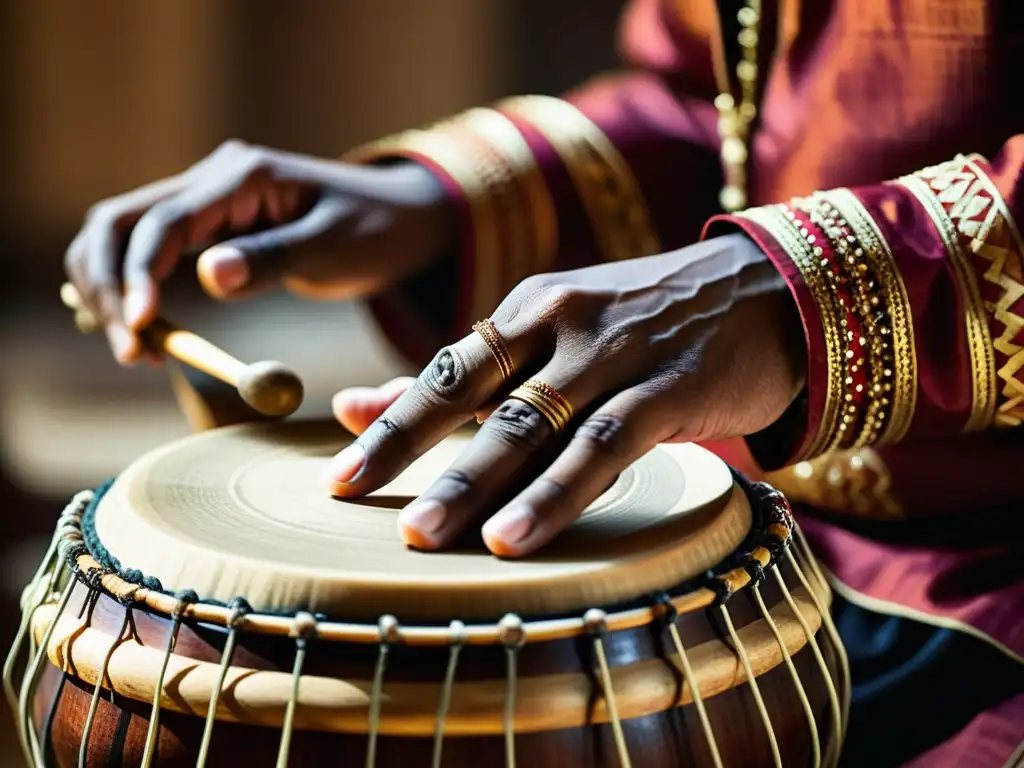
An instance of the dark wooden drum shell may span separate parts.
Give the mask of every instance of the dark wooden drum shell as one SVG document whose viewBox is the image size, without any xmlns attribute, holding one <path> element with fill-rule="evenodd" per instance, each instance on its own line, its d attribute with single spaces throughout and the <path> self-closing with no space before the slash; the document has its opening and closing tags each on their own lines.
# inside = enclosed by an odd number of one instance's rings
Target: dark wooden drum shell
<svg viewBox="0 0 1024 768">
<path fill-rule="evenodd" d="M 693 702 L 621 721 L 633 767 L 713 766 L 704 731 Z M 75 767 L 93 687 L 75 674 L 73 649 L 67 673 L 48 663 L 33 700 L 34 723 L 48 754 L 47 766 Z M 733 668 L 735 686 L 703 700 L 724 766 L 757 768 L 774 765 L 766 730 L 738 657 Z M 515 735 L 517 764 L 534 768 L 620 766 L 613 730 L 607 722 Z M 104 691 L 89 737 L 88 768 L 140 766 L 151 709 L 150 702 Z M 756 678 L 785 766 L 812 765 L 809 722 L 789 668 L 777 658 L 773 667 Z M 281 737 L 280 727 L 217 721 L 207 766 L 274 766 Z M 340 733 L 298 729 L 293 733 L 289 766 L 365 766 L 366 733 Z M 593 643 L 587 636 L 525 645 L 518 655 L 518 676 L 524 678 L 593 672 Z M 302 674 L 365 680 L 372 677 L 378 649 L 370 644 L 311 643 Z M 163 709 L 155 766 L 194 766 L 206 717 Z M 610 633 L 603 640 L 610 668 L 672 655 L 673 641 L 662 623 Z M 791 657 L 814 715 L 823 753 L 836 739 L 828 685 L 810 646 L 804 644 Z M 395 647 L 390 654 L 383 690 L 386 702 L 389 683 L 441 681 L 449 657 L 447 648 Z M 232 664 L 254 670 L 291 671 L 296 647 L 289 638 L 240 633 Z M 502 734 L 446 736 L 443 742 L 443 766 L 504 766 L 505 746 Z M 379 735 L 376 766 L 431 766 L 433 737 Z M 678 616 L 677 627 L 696 664 L 695 648 L 730 642 L 717 607 Z M 224 629 L 186 623 L 180 627 L 174 654 L 200 662 L 219 663 L 226 635 Z M 504 680 L 505 662 L 501 646 L 463 647 L 456 674 L 459 681 Z M 138 642 L 163 653 L 166 647 L 172 620 L 133 607 L 132 619 Z M 126 608 L 102 594 L 91 612 L 89 627 L 114 638 L 122 627 Z M 749 589 L 728 600 L 728 611 L 739 634 L 763 619 Z M 839 677 L 837 650 L 820 628 L 815 634 L 832 680 Z M 786 613 L 784 597 L 774 580 L 766 577 L 759 589 L 767 607 Z M 794 596 L 804 594 L 790 561 L 783 560 L 779 570 Z M 777 648 L 762 645 L 745 648 L 751 659 L 779 653 Z M 805 575 L 827 601 L 827 591 L 805 566 Z M 179 680 L 165 680 L 165 692 L 173 701 Z M 231 708 L 231 691 L 226 690 L 219 706 Z M 86 590 L 80 584 L 75 601 L 85 600 Z M 806 616 L 815 628 L 820 626 L 819 616 Z M 594 679 L 595 698 L 601 689 Z"/>
<path fill-rule="evenodd" d="M 151 766 L 297 766 L 499 768 L 820 767 L 834 768 L 845 725 L 848 664 L 828 612 L 831 596 L 782 496 L 768 485 L 748 483 L 700 446 L 661 445 L 633 465 L 557 541 L 536 556 L 515 561 L 494 558 L 476 541 L 438 553 L 410 552 L 394 530 L 399 508 L 423 492 L 470 438 L 450 437 L 372 498 L 340 501 L 317 491 L 315 478 L 347 438 L 336 425 L 287 423 L 215 430 L 157 450 L 132 465 L 111 486 L 78 495 L 59 518 L 51 552 L 23 596 L 23 622 L 3 676 L 33 768 L 77 766 L 89 768 Z"/>
</svg>

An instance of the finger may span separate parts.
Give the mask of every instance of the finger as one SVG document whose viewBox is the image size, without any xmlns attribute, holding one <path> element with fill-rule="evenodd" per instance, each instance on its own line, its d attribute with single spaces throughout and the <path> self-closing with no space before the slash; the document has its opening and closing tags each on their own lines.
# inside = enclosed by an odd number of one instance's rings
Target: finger
<svg viewBox="0 0 1024 768">
<path fill-rule="evenodd" d="M 545 416 L 532 405 L 510 397 L 498 407 L 482 426 L 462 455 L 415 501 L 399 514 L 399 532 L 407 544 L 423 549 L 434 549 L 448 546 L 473 522 L 496 510 L 539 471 L 561 443 L 561 437 Z M 602 391 L 604 377 L 599 369 L 576 373 L 570 370 L 565 360 L 556 357 L 533 378 L 553 386 L 575 408 L 587 408 Z"/>
<path fill-rule="evenodd" d="M 564 450 L 538 478 L 483 525 L 482 532 L 485 543 L 494 554 L 505 557 L 518 557 L 531 553 L 544 546 L 569 525 L 612 484 L 622 471 L 672 434 L 661 400 L 646 387 L 637 387 L 616 395 L 579 426 Z"/>
<path fill-rule="evenodd" d="M 123 318 L 121 293 L 118 286 L 109 284 L 94 286 L 94 303 L 100 307 L 100 315 L 103 321 L 107 339 L 116 360 L 123 365 L 129 365 L 135 363 L 143 352 L 141 341 L 126 325 Z"/>
<path fill-rule="evenodd" d="M 392 380 L 379 387 L 352 387 L 339 392 L 332 398 L 332 411 L 338 421 L 353 434 L 359 435 L 406 391 L 416 382 L 413 377 L 401 377 Z"/>
<path fill-rule="evenodd" d="M 204 164 L 211 169 L 219 162 L 225 163 L 224 171 L 216 172 L 209 170 L 203 175 L 193 174 L 192 183 L 178 194 L 156 202 L 136 222 L 129 239 L 125 256 L 124 275 L 128 321 L 133 328 L 141 329 L 155 318 L 159 310 L 159 293 L 156 281 L 156 272 L 168 272 L 179 260 L 182 252 L 200 232 L 193 232 L 192 219 L 212 207 L 228 202 L 227 207 L 219 206 L 218 215 L 231 217 L 230 201 L 259 171 L 253 164 L 239 161 L 228 162 L 225 158 L 237 150 L 215 152 Z M 203 225 L 208 226 L 210 222 L 204 217 Z"/>
<path fill-rule="evenodd" d="M 116 360 L 123 365 L 134 363 L 142 352 L 141 342 L 125 323 L 123 313 L 122 294 L 116 278 L 116 266 L 119 248 L 115 224 L 98 226 L 86 246 L 89 250 L 86 260 L 84 286 L 80 289 L 83 300 L 104 326 L 109 345 Z"/>
<path fill-rule="evenodd" d="M 229 220 L 232 231 L 246 231 L 251 229 L 259 216 L 261 208 L 261 195 L 257 183 L 253 180 L 249 180 L 231 197 L 229 209 Z"/>
<path fill-rule="evenodd" d="M 284 278 L 299 255 L 295 250 L 300 244 L 315 249 L 316 239 L 330 230 L 350 209 L 350 202 L 337 198 L 323 198 L 315 204 L 305 216 L 276 227 L 230 239 L 204 251 L 197 262 L 197 272 L 204 289 L 214 298 L 225 300 L 258 291 L 279 283 Z"/>
<path fill-rule="evenodd" d="M 501 372 L 483 339 L 475 332 L 440 351 L 407 391 L 400 396 L 356 441 L 335 458 L 328 470 L 329 485 L 334 496 L 356 496 L 371 492 L 393 479 L 413 461 L 471 418 L 476 409 L 495 397 L 503 385 Z M 530 347 L 537 339 L 528 332 L 505 328 L 500 330 L 510 354 L 517 365 L 529 358 Z"/>
</svg>

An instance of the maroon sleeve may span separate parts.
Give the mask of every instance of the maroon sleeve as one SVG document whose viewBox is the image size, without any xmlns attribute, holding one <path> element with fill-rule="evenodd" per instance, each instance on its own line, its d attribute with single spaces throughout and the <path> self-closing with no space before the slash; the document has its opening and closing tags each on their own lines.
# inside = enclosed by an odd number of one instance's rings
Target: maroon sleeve
<svg viewBox="0 0 1024 768">
<path fill-rule="evenodd" d="M 469 111 L 426 128 L 406 132 L 355 150 L 345 158 L 360 163 L 402 157 L 424 164 L 442 180 L 460 210 L 462 237 L 453 328 L 431 329 L 398 291 L 371 302 L 374 312 L 392 341 L 414 361 L 422 364 L 440 339 L 447 340 L 468 332 L 472 323 L 489 315 L 510 289 L 528 275 L 587 265 L 596 261 L 637 258 L 692 243 L 699 237 L 701 224 L 716 211 L 721 175 L 718 159 L 717 111 L 712 103 L 714 90 L 690 85 L 705 75 L 700 69 L 707 60 L 706 37 L 679 26 L 676 5 L 669 0 L 634 0 L 627 8 L 618 36 L 626 71 L 602 76 L 561 97 L 521 96 Z"/>
</svg>

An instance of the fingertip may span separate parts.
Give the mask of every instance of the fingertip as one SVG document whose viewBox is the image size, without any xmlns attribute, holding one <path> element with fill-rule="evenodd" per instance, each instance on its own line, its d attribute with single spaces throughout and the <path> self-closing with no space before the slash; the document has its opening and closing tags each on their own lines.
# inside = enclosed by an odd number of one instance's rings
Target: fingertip
<svg viewBox="0 0 1024 768">
<path fill-rule="evenodd" d="M 415 528 L 403 524 L 399 518 L 397 525 L 399 535 L 405 545 L 411 548 L 430 551 L 438 549 L 439 545 L 432 537 Z"/>
<path fill-rule="evenodd" d="M 377 388 L 365 387 L 351 387 L 336 393 L 332 399 L 332 411 L 336 419 L 348 430 L 357 435 L 361 434 L 378 418 L 414 383 L 415 379 L 404 377 L 389 382 Z"/>
<path fill-rule="evenodd" d="M 481 531 L 485 544 L 492 553 L 500 557 L 519 557 L 531 551 L 525 546 L 532 539 L 536 539 L 535 532 L 537 517 L 533 510 L 526 506 L 501 511 L 486 522 Z"/>
<path fill-rule="evenodd" d="M 448 518 L 447 510 L 444 504 L 434 499 L 420 499 L 413 502 L 400 512 L 397 522 L 400 537 L 407 545 L 420 549 L 438 549 L 443 543 L 442 533 Z"/>
<path fill-rule="evenodd" d="M 484 529 L 482 535 L 485 545 L 490 552 L 497 557 L 506 558 L 514 558 L 521 555 L 521 551 L 517 548 L 509 544 L 495 534 L 491 533 Z"/>
<path fill-rule="evenodd" d="M 366 404 L 366 399 L 372 395 L 373 390 L 366 388 L 350 388 L 336 393 L 332 399 L 332 412 L 341 425 L 346 429 L 356 435 L 361 435 L 379 414 L 372 414 Z"/>
<path fill-rule="evenodd" d="M 135 332 L 139 332 L 149 325 L 156 317 L 158 310 L 158 291 L 156 286 L 152 281 L 148 280 L 130 283 L 124 305 L 124 317 L 128 328 Z"/>
<path fill-rule="evenodd" d="M 197 262 L 197 275 L 204 290 L 214 298 L 222 299 L 245 287 L 250 281 L 250 269 L 244 253 L 238 248 L 226 245 L 217 245 L 208 249 L 201 254 Z"/>
<path fill-rule="evenodd" d="M 125 327 L 119 324 L 112 324 L 107 327 L 107 338 L 116 361 L 123 366 L 132 366 L 138 361 L 143 351 L 142 346 L 138 338 Z"/>
</svg>

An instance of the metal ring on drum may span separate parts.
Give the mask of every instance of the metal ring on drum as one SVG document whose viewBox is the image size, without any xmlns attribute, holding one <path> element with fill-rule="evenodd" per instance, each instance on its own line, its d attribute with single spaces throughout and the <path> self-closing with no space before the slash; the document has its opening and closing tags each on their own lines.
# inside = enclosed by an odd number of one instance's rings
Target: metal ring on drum
<svg viewBox="0 0 1024 768">
<path fill-rule="evenodd" d="M 350 438 L 335 424 L 278 423 L 225 428 L 186 438 L 140 458 L 111 484 L 75 498 L 58 523 L 53 552 L 25 593 L 23 630 L 5 667 L 5 687 L 20 703 L 23 746 L 30 766 L 175 765 L 507 766 L 835 766 L 842 746 L 849 684 L 845 654 L 829 616 L 830 592 L 806 548 L 791 546 L 799 532 L 783 496 L 763 483 L 749 483 L 711 453 L 694 445 L 662 445 L 635 463 L 560 539 L 537 555 L 514 562 L 495 558 L 474 538 L 445 553 L 409 551 L 397 536 L 396 513 L 451 462 L 469 437 L 453 435 L 379 492 L 361 500 L 324 497 L 317 481 L 325 464 Z"/>
</svg>

